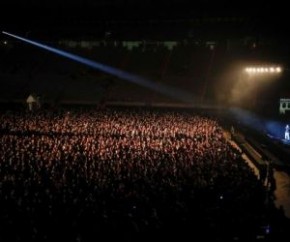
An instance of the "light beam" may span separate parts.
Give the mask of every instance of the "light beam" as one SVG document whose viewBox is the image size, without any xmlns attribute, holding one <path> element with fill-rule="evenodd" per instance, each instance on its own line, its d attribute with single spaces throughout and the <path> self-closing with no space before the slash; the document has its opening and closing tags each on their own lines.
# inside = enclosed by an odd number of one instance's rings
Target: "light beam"
<svg viewBox="0 0 290 242">
<path fill-rule="evenodd" d="M 26 38 L 21 37 L 17 35 L 2 31 L 2 33 L 9 36 L 17 39 L 46 50 L 67 58 L 93 68 L 109 74 L 113 75 L 117 77 L 153 90 L 181 101 L 188 102 L 193 102 L 194 100 L 193 96 L 189 93 L 183 90 L 178 89 L 174 87 L 168 86 L 160 83 L 156 83 L 144 78 L 134 74 L 129 73 L 120 69 L 105 65 L 89 59 L 52 47 Z"/>
</svg>

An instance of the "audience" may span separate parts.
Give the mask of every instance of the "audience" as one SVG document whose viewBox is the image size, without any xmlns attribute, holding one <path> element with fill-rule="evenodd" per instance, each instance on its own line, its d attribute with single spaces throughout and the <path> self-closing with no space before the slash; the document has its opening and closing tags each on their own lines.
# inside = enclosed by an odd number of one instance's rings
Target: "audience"
<svg viewBox="0 0 290 242">
<path fill-rule="evenodd" d="M 105 109 L 105 110 L 42 112 L 33 113 L 15 112 L 4 112 L 0 114 L 0 180 L 1 228 L 0 241 L 55 241 L 59 239 L 66 241 L 94 241 L 101 240 L 140 241 L 174 239 L 181 242 L 187 238 L 217 241 L 236 240 L 250 240 L 263 233 L 263 227 L 268 224 L 269 205 L 265 204 L 266 194 L 265 188 L 242 158 L 240 152 L 229 144 L 218 122 L 212 118 L 181 112 L 126 110 Z"/>
</svg>

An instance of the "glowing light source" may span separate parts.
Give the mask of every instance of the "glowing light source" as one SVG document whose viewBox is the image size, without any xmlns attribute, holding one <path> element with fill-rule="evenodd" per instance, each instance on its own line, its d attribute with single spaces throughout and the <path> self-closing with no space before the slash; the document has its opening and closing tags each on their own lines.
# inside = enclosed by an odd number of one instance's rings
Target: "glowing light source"
<svg viewBox="0 0 290 242">
<path fill-rule="evenodd" d="M 260 74 L 258 75 L 267 74 L 277 74 L 282 72 L 282 68 L 279 66 L 258 66 L 254 67 L 247 67 L 245 68 L 245 72 L 249 74 Z"/>
<path fill-rule="evenodd" d="M 129 73 L 120 69 L 116 68 L 85 58 L 53 47 L 25 38 L 3 31 L 2 33 L 9 36 L 17 39 L 32 45 L 46 50 L 67 58 L 77 62 L 93 68 L 115 76 L 128 81 L 150 89 L 163 94 L 174 98 L 181 101 L 188 102 L 192 102 L 196 99 L 189 93 L 183 90 L 178 89 L 161 83 L 157 83 L 144 78 L 134 74 Z"/>
</svg>

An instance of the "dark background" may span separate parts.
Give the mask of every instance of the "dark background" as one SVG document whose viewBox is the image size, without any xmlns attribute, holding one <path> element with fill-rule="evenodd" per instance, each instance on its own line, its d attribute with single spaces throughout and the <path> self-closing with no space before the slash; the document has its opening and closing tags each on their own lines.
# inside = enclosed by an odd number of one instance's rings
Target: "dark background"
<svg viewBox="0 0 290 242">
<path fill-rule="evenodd" d="M 89 0 L 65 0 L 25 1 L 11 0 L 6 2 L 2 1 L 0 5 L 1 12 L 0 17 L 0 30 L 5 31 L 53 45 L 62 39 L 75 41 L 90 40 L 107 40 L 112 42 L 116 40 L 122 41 L 127 40 L 161 41 L 174 40 L 182 43 L 200 41 L 202 48 L 207 48 L 206 43 L 211 40 L 217 43 L 215 60 L 210 77 L 206 77 L 207 61 L 203 66 L 205 70 L 200 81 L 207 78 L 212 80 L 207 86 L 214 86 L 227 87 L 228 83 L 215 84 L 221 75 L 222 69 L 229 69 L 231 64 L 235 62 L 247 63 L 256 62 L 281 64 L 284 70 L 283 75 L 277 83 L 272 83 L 265 92 L 259 95 L 265 99 L 265 107 L 259 108 L 262 113 L 270 104 L 276 113 L 279 97 L 289 97 L 290 89 L 288 78 L 289 74 L 290 53 L 289 44 L 288 8 L 286 2 L 278 1 L 213 1 L 205 0 L 201 1 L 177 0 L 104 0 L 97 1 Z M 0 41 L 13 41 L 12 39 L 0 34 Z M 89 54 L 73 50 L 73 52 L 84 56 Z M 14 59 L 9 52 L 5 58 L 11 57 L 11 64 Z M 25 45 L 21 46 L 16 42 L 21 51 Z M 30 49 L 28 53 L 32 53 Z"/>
</svg>

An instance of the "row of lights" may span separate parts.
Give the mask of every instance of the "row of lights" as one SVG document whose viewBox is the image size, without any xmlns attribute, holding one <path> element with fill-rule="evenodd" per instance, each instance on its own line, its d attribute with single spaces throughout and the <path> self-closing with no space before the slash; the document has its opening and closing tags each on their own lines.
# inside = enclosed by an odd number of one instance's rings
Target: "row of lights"
<svg viewBox="0 0 290 242">
<path fill-rule="evenodd" d="M 259 74 L 270 73 L 274 74 L 283 72 L 282 71 L 282 68 L 278 66 L 279 67 L 249 67 L 245 68 L 245 71 L 250 74 Z"/>
</svg>

